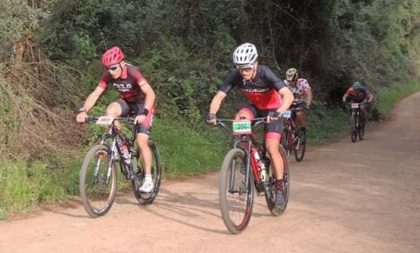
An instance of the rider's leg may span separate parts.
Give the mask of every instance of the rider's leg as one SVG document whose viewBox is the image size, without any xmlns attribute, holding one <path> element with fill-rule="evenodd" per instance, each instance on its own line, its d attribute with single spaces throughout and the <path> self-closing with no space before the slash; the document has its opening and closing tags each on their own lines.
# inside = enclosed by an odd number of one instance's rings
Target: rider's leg
<svg viewBox="0 0 420 253">
<path fill-rule="evenodd" d="M 140 187 L 140 191 L 145 192 L 151 192 L 154 186 L 152 178 L 152 153 L 150 148 L 148 144 L 151 127 L 152 122 L 153 118 L 153 111 L 147 115 L 146 119 L 143 123 L 138 126 L 138 132 L 136 138 L 137 143 L 139 148 L 139 153 L 140 151 L 139 157 L 141 157 L 144 166 L 145 174 L 145 179 L 142 186 Z"/>
<path fill-rule="evenodd" d="M 107 109 L 106 110 L 106 115 L 109 116 L 114 117 L 118 117 L 127 114 L 129 109 L 128 105 L 124 100 L 120 99 L 117 100 L 108 105 Z M 116 128 L 119 130 L 121 129 L 121 126 L 118 120 L 115 123 Z"/>
<path fill-rule="evenodd" d="M 284 162 L 279 150 L 280 146 L 279 142 L 280 142 L 280 133 L 268 132 L 265 139 L 266 148 L 271 158 L 271 163 L 273 170 L 274 175 L 276 179 L 275 185 L 276 193 L 275 208 L 282 208 L 285 202 L 284 194 L 285 187 L 285 183 L 283 179 L 284 169 Z"/>
<path fill-rule="evenodd" d="M 278 180 L 282 180 L 283 178 L 284 167 L 283 164 L 283 159 L 279 151 L 279 140 L 280 135 L 277 133 L 267 133 L 265 143 L 266 148 L 270 156 L 274 174 L 276 179 Z"/>
<path fill-rule="evenodd" d="M 253 109 L 248 107 L 242 107 L 238 112 L 235 117 L 235 120 L 244 119 L 253 119 L 255 117 L 255 113 Z"/>
<path fill-rule="evenodd" d="M 151 176 L 152 158 L 152 154 L 149 145 L 148 146 L 149 135 L 142 133 L 138 133 L 136 138 L 139 149 L 144 167 L 146 176 L 149 175 Z"/>
<path fill-rule="evenodd" d="M 304 127 L 305 119 L 305 115 L 303 111 L 299 111 L 297 112 L 296 113 L 296 130 L 298 131 L 300 128 Z"/>
</svg>

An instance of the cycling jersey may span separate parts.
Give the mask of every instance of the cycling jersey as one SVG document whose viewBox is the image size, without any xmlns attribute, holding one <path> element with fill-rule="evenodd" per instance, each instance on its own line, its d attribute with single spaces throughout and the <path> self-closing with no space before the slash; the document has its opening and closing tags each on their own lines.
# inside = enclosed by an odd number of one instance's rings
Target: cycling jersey
<svg viewBox="0 0 420 253">
<path fill-rule="evenodd" d="M 126 64 L 126 68 L 123 69 L 120 77 L 116 79 L 113 79 L 111 74 L 107 71 L 103 73 L 100 79 L 98 86 L 106 90 L 108 87 L 112 86 L 120 92 L 120 98 L 128 102 L 144 103 L 145 95 L 142 91 L 139 84 L 143 81 L 146 80 L 139 70 L 139 69 L 129 64 Z"/>
<path fill-rule="evenodd" d="M 287 86 L 292 92 L 296 100 L 306 99 L 306 91 L 311 89 L 311 88 L 307 80 L 303 78 L 298 78 L 295 85 L 291 85 L 287 80 L 284 80 L 284 82 Z"/>
<path fill-rule="evenodd" d="M 370 92 L 367 87 L 362 87 L 358 89 L 353 89 L 355 88 L 351 87 L 347 89 L 346 93 L 349 98 L 355 102 L 359 103 L 365 101 L 363 100 L 367 100 L 370 93 Z"/>
<path fill-rule="evenodd" d="M 267 66 L 263 65 L 258 65 L 255 77 L 251 80 L 244 80 L 237 69 L 231 71 L 227 77 L 219 90 L 227 94 L 234 86 L 238 86 L 242 92 L 247 98 L 250 103 L 260 110 L 265 110 L 276 109 L 280 107 L 282 103 L 282 98 L 278 91 L 282 88 L 286 87 L 283 81 L 276 76 Z"/>
</svg>

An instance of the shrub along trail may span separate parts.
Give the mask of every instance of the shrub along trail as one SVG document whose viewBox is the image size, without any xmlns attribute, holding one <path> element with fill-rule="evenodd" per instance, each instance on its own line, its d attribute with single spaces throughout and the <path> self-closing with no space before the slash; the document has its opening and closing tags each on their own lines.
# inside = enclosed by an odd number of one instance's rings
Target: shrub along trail
<svg viewBox="0 0 420 253">
<path fill-rule="evenodd" d="M 240 235 L 230 235 L 223 224 L 218 207 L 217 175 L 213 174 L 189 179 L 182 182 L 164 182 L 156 202 L 149 206 L 138 206 L 131 194 L 118 195 L 114 206 L 106 216 L 96 219 L 89 219 L 82 206 L 76 201 L 67 207 L 55 207 L 33 217 L 0 222 L 0 252 L 4 253 L 109 252 L 271 252 L 327 253 L 331 252 L 372 253 L 417 252 L 420 247 L 420 184 L 420 117 L 418 111 L 420 107 L 420 93 L 416 93 L 400 102 L 394 110 L 392 120 L 374 128 L 368 128 L 365 141 L 352 143 L 349 137 L 335 143 L 311 148 L 302 163 L 291 162 L 292 184 L 289 206 L 285 214 L 277 218 L 271 216 L 266 208 L 263 197 L 257 197 L 252 218 L 248 228 Z"/>
</svg>

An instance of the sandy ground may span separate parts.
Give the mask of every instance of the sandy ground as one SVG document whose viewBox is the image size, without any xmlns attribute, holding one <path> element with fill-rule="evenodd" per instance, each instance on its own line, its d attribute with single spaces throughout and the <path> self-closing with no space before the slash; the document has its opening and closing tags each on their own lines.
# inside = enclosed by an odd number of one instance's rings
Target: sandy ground
<svg viewBox="0 0 420 253">
<path fill-rule="evenodd" d="M 0 253 L 102 252 L 252 252 L 369 253 L 415 253 L 420 252 L 420 115 L 420 93 L 416 93 L 400 102 L 394 111 L 393 120 L 370 128 L 364 141 L 352 143 L 349 137 L 332 144 L 313 147 L 308 151 L 302 163 L 290 162 L 291 174 L 291 193 L 288 208 L 282 216 L 274 217 L 269 214 L 263 197 L 257 197 L 250 224 L 244 232 L 238 235 L 229 234 L 223 223 L 218 206 L 218 179 L 216 174 L 189 179 L 183 182 L 164 182 L 159 195 L 154 204 L 149 206 L 139 206 L 131 194 L 118 194 L 115 205 L 105 217 L 90 219 L 78 201 L 71 202 L 65 207 L 55 207 L 28 218 L 0 222 Z"/>
</svg>

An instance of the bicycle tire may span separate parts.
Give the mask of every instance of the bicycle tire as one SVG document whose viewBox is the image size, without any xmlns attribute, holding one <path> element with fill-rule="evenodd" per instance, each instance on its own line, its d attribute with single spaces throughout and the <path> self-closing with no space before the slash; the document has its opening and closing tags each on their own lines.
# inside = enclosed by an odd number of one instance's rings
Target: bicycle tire
<svg viewBox="0 0 420 253">
<path fill-rule="evenodd" d="M 364 138 L 365 126 L 365 122 L 364 120 L 360 120 L 361 123 L 359 127 L 358 132 L 359 140 L 363 140 Z"/>
<path fill-rule="evenodd" d="M 294 150 L 295 160 L 298 162 L 302 161 L 304 157 L 306 150 L 306 131 L 303 127 L 299 132 L 296 138 L 296 140 L 294 140 Z"/>
<path fill-rule="evenodd" d="M 356 114 L 354 113 L 352 113 L 351 118 L 351 140 L 352 142 L 356 142 L 357 138 L 358 131 L 357 130 Z"/>
<path fill-rule="evenodd" d="M 286 209 L 288 202 L 290 191 L 290 173 L 289 169 L 288 162 L 285 152 L 282 146 L 280 146 L 279 149 L 281 155 L 283 159 L 284 172 L 283 173 L 283 178 L 285 185 L 285 189 L 283 193 L 284 195 L 284 201 L 285 199 L 284 205 L 280 208 L 276 208 L 275 205 L 276 195 L 275 182 L 276 180 L 274 176 L 273 171 L 270 164 L 269 175 L 269 182 L 266 188 L 265 197 L 267 206 L 270 212 L 273 216 L 278 216 L 282 214 L 283 214 Z"/>
<path fill-rule="evenodd" d="M 254 196 L 253 179 L 252 174 L 249 170 L 249 178 L 247 186 L 246 183 L 246 158 L 245 151 L 241 149 L 236 148 L 230 150 L 225 157 L 221 169 L 219 184 L 219 204 L 223 221 L 229 231 L 234 234 L 238 234 L 246 228 L 250 220 L 253 207 Z"/>
<path fill-rule="evenodd" d="M 131 181 L 132 188 L 134 195 L 139 203 L 139 204 L 144 205 L 150 204 L 154 201 L 158 194 L 160 187 L 161 182 L 162 174 L 161 162 L 160 153 L 155 143 L 149 140 L 148 145 L 151 150 L 152 154 L 152 178 L 154 185 L 153 190 L 149 193 L 143 193 L 138 190 L 142 184 L 145 176 L 144 169 L 142 164 L 137 158 L 137 156 L 133 157 L 132 164 L 136 166 L 135 173 L 136 175 Z M 138 154 L 138 152 L 135 153 Z"/>
<path fill-rule="evenodd" d="M 287 157 L 289 158 L 292 147 L 290 144 L 292 142 L 289 140 L 291 137 L 291 132 L 288 128 L 284 128 L 281 135 L 281 139 L 280 142 L 284 149 L 286 153 Z"/>
<path fill-rule="evenodd" d="M 105 214 L 109 211 L 113 204 L 117 188 L 117 178 L 116 174 L 115 161 L 110 161 L 110 151 L 108 147 L 104 145 L 96 145 L 88 151 L 83 161 L 79 176 L 79 191 L 83 206 L 90 217 L 96 218 Z M 108 169 L 110 165 L 111 171 L 109 180 L 107 180 Z M 98 165 L 98 175 L 94 176 L 96 165 Z M 100 166 L 104 164 L 104 167 Z M 91 187 L 91 182 L 92 184 L 92 190 Z"/>
</svg>

